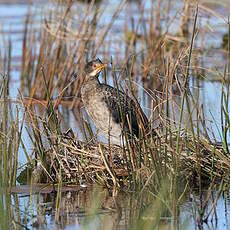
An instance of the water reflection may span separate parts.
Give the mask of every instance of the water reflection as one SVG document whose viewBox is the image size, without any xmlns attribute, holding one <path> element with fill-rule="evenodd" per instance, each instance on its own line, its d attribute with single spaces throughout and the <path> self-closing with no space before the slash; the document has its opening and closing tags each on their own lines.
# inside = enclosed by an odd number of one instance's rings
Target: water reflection
<svg viewBox="0 0 230 230">
<path fill-rule="evenodd" d="M 208 216 L 207 221 L 199 224 L 199 215 L 206 200 L 209 191 L 205 191 L 201 193 L 192 192 L 181 206 L 176 220 L 173 219 L 170 213 L 161 215 L 159 219 L 156 219 L 160 211 L 149 204 L 151 196 L 145 194 L 142 198 L 135 194 L 127 196 L 126 192 L 120 192 L 117 197 L 112 197 L 108 191 L 99 187 L 89 187 L 84 189 L 77 187 L 62 187 L 60 207 L 57 209 L 57 187 L 33 185 L 31 186 L 12 188 L 12 194 L 0 194 L 4 201 L 8 205 L 8 209 L 5 209 L 5 224 L 12 222 L 16 228 L 31 229 L 55 228 L 66 229 L 139 229 L 141 223 L 141 227 L 154 226 L 159 229 L 192 229 L 229 229 L 230 225 L 229 218 L 230 206 L 229 191 L 223 192 L 217 200 L 218 191 L 213 191 L 209 200 L 208 205 L 204 213 L 204 217 Z M 146 212 L 147 207 L 152 207 L 151 212 Z M 1 226 L 3 227 L 4 222 L 1 222 Z M 7 218 L 7 213 L 10 214 Z"/>
<path fill-rule="evenodd" d="M 78 187 L 66 187 L 62 188 L 60 207 L 56 209 L 57 190 L 56 190 L 49 186 L 48 187 L 35 185 L 31 187 L 27 186 L 22 187 L 12 188 L 13 193 L 12 198 L 12 207 L 17 215 L 17 226 L 39 229 L 49 226 L 50 228 L 59 226 L 62 229 L 69 227 L 72 229 L 80 228 L 84 227 L 96 229 L 113 229 L 125 223 L 121 219 L 120 209 L 117 205 L 115 200 L 109 194 L 106 190 L 89 188 L 85 189 L 82 189 Z"/>
</svg>

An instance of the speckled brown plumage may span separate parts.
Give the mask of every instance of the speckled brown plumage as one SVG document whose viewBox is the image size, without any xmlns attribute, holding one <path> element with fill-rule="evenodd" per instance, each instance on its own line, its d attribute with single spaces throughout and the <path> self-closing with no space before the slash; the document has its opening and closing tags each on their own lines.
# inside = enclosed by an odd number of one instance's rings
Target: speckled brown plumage
<svg viewBox="0 0 230 230">
<path fill-rule="evenodd" d="M 139 128 L 141 125 L 146 129 L 148 125 L 148 120 L 137 102 L 133 100 L 127 95 L 121 91 L 113 87 L 99 82 L 98 77 L 103 65 L 99 59 L 89 62 L 86 68 L 86 76 L 83 84 L 81 90 L 81 94 L 84 105 L 87 112 L 94 122 L 98 130 L 113 144 L 122 145 L 122 134 L 124 130 L 130 136 L 135 135 L 137 138 L 139 135 Z M 98 67 L 98 71 L 94 71 L 97 69 Z"/>
</svg>

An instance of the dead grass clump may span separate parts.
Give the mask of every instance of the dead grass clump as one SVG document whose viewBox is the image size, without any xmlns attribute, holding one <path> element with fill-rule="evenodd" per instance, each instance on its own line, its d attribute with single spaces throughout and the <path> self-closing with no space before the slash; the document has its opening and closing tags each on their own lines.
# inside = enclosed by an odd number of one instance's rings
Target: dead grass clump
<svg viewBox="0 0 230 230">
<path fill-rule="evenodd" d="M 58 182 L 58 178 L 62 178 L 63 182 L 81 184 L 84 182 L 91 183 L 96 182 L 111 187 L 118 187 L 123 186 L 127 187 L 132 186 L 141 179 L 141 183 L 148 187 L 154 186 L 155 181 L 166 175 L 170 177 L 175 176 L 175 165 L 174 159 L 176 154 L 176 142 L 170 147 L 165 140 L 165 136 L 156 137 L 148 142 L 141 150 L 141 165 L 135 165 L 129 157 L 127 149 L 119 146 L 111 146 L 104 144 L 87 144 L 72 137 L 64 135 L 58 143 L 53 143 L 51 148 L 46 151 L 46 160 L 48 167 L 46 170 L 40 170 L 40 173 L 46 174 L 49 183 L 51 177 L 53 182 Z M 230 167 L 230 161 L 229 157 L 225 155 L 221 147 L 219 147 L 205 139 L 200 139 L 196 141 L 197 146 L 194 146 L 192 137 L 182 138 L 180 145 L 180 151 L 177 157 L 179 158 L 178 167 L 179 177 L 183 176 L 183 180 L 189 182 L 191 186 L 196 186 L 200 183 L 207 185 L 215 179 L 216 182 L 223 180 L 229 183 Z M 167 160 L 162 150 L 167 146 Z M 199 159 L 197 156 L 197 151 L 198 145 L 200 150 Z M 130 183 L 129 178 L 136 178 Z M 45 178 L 37 176 L 38 179 Z M 199 172 L 199 167 L 202 170 Z M 38 172 L 36 168 L 36 173 Z"/>
</svg>

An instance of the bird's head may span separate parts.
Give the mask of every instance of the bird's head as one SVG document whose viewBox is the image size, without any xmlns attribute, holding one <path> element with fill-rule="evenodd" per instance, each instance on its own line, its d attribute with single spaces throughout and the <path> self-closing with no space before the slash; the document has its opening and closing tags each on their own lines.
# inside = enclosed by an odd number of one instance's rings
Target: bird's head
<svg viewBox="0 0 230 230">
<path fill-rule="evenodd" d="M 88 76 L 93 76 L 91 77 L 97 76 L 98 76 L 98 75 L 101 71 L 103 69 L 107 66 L 106 64 L 102 63 L 100 59 L 98 58 L 96 59 L 91 61 L 87 63 L 86 68 L 85 66 L 85 71 Z"/>
</svg>

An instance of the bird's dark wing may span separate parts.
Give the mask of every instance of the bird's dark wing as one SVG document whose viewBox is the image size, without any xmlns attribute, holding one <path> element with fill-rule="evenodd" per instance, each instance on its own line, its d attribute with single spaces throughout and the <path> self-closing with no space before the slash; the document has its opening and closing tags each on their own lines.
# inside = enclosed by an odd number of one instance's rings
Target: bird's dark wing
<svg viewBox="0 0 230 230">
<path fill-rule="evenodd" d="M 134 134 L 138 137 L 139 135 L 139 128 L 141 124 L 145 128 L 147 128 L 148 124 L 148 120 L 146 116 L 142 110 L 138 102 L 133 100 L 127 95 L 121 91 L 118 90 L 108 85 L 102 84 L 104 99 L 105 100 L 108 107 L 111 112 L 112 119 L 117 123 L 120 123 L 124 125 L 125 130 L 130 134 L 130 130 Z M 131 126 L 131 130 L 130 129 L 130 125 Z"/>
</svg>

